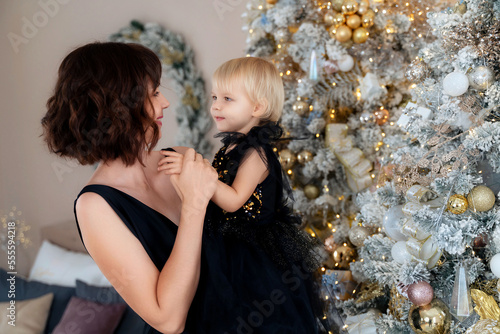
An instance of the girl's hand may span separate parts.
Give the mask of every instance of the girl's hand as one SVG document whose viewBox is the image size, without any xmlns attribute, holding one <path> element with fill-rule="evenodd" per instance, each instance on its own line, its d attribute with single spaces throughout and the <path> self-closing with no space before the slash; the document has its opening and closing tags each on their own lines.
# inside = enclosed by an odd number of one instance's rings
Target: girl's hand
<svg viewBox="0 0 500 334">
<path fill-rule="evenodd" d="M 179 174 L 175 174 L 171 176 L 172 183 L 176 191 L 184 204 L 203 210 L 205 210 L 206 206 L 216 190 L 218 177 L 217 173 L 208 160 L 203 158 L 200 154 L 196 153 L 193 149 L 188 149 L 182 157 L 182 167 Z"/>
<path fill-rule="evenodd" d="M 184 155 L 180 153 L 173 151 L 167 151 L 163 150 L 159 152 L 166 157 L 161 159 L 158 163 L 158 171 L 163 171 L 167 175 L 180 174 L 182 170 L 183 163 L 183 159 Z"/>
</svg>

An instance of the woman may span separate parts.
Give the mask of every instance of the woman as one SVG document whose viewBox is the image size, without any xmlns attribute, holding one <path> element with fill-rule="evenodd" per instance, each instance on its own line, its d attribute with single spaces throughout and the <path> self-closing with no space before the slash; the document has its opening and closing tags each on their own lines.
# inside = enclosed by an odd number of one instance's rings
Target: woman
<svg viewBox="0 0 500 334">
<path fill-rule="evenodd" d="M 152 51 L 139 45 L 107 42 L 88 44 L 73 51 L 62 62 L 53 96 L 47 102 L 48 111 L 42 120 L 45 141 L 51 151 L 63 157 L 75 158 L 82 164 L 100 164 L 75 202 L 75 215 L 82 239 L 88 251 L 104 274 L 122 297 L 151 327 L 145 332 L 180 333 L 192 333 L 196 320 L 193 315 L 198 304 L 194 299 L 200 275 L 201 244 L 205 209 L 216 188 L 217 175 L 209 163 L 191 149 L 176 147 L 176 151 L 185 153 L 181 175 L 169 177 L 157 171 L 158 162 L 163 156 L 153 150 L 161 135 L 161 118 L 169 103 L 158 90 L 161 76 L 161 63 Z"/>
</svg>

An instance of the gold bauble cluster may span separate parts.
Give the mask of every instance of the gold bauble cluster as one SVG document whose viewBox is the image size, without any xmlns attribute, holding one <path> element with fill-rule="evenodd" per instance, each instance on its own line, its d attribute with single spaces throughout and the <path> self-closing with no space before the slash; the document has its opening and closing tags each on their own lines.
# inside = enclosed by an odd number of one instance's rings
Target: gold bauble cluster
<svg viewBox="0 0 500 334">
<path fill-rule="evenodd" d="M 323 21 L 329 27 L 328 30 L 331 37 L 342 43 L 347 43 L 351 41 L 358 44 L 366 42 L 369 36 L 368 28 L 369 28 L 374 24 L 375 12 L 369 8 L 369 0 L 360 0 L 359 2 L 355 0 L 337 0 L 331 2 L 332 9 L 330 9 L 324 14 Z"/>
<path fill-rule="evenodd" d="M 447 206 L 447 210 L 454 214 L 461 214 L 465 212 L 468 208 L 474 212 L 484 212 L 492 209 L 495 204 L 496 197 L 492 190 L 486 186 L 480 185 L 473 188 L 466 197 L 462 195 L 458 194 L 453 195 L 448 199 Z"/>
<path fill-rule="evenodd" d="M 295 164 L 297 162 L 302 165 L 309 162 L 313 159 L 314 155 L 313 153 L 307 150 L 303 150 L 295 154 L 289 149 L 282 149 L 279 153 L 279 159 L 283 169 L 287 170 L 293 167 Z"/>
</svg>

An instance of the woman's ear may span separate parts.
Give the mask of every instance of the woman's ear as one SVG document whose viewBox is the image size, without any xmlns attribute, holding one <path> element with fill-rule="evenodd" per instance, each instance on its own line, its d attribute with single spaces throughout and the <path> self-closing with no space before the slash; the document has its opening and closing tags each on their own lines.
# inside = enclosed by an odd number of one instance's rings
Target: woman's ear
<svg viewBox="0 0 500 334">
<path fill-rule="evenodd" d="M 254 108 L 253 115 L 254 117 L 261 118 L 266 112 L 267 111 L 268 105 L 267 99 L 264 98 L 257 103 Z"/>
</svg>

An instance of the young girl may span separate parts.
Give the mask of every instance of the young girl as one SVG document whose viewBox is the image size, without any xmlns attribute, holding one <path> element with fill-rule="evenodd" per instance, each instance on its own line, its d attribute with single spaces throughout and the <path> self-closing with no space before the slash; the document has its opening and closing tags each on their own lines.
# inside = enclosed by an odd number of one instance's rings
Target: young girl
<svg viewBox="0 0 500 334">
<path fill-rule="evenodd" d="M 198 317 L 204 330 L 216 333 L 318 333 L 322 327 L 317 320 L 322 314 L 319 298 L 313 288 L 312 274 L 316 266 L 312 252 L 312 243 L 298 228 L 299 220 L 293 216 L 286 205 L 284 190 L 291 191 L 274 150 L 273 143 L 283 132 L 276 122 L 281 118 L 284 96 L 282 80 L 275 66 L 260 58 L 247 57 L 228 61 L 219 67 L 213 75 L 213 84 L 211 113 L 222 138 L 223 146 L 214 157 L 213 165 L 219 176 L 217 188 L 207 211 L 204 244 L 204 255 L 206 260 L 205 283 L 210 289 L 204 289 L 206 305 Z M 182 153 L 162 151 L 166 158 L 161 160 L 159 170 L 164 170 L 168 174 L 180 173 L 182 169 Z"/>
</svg>

